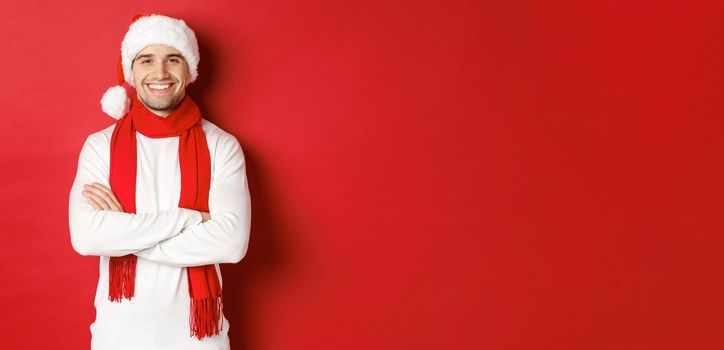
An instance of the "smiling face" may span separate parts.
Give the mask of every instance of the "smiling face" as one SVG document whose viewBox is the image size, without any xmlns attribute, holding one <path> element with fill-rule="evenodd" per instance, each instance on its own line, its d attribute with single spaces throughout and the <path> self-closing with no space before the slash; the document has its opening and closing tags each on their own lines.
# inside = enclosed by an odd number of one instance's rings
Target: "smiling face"
<svg viewBox="0 0 724 350">
<path fill-rule="evenodd" d="M 132 64 L 132 75 L 138 98 L 147 109 L 156 114 L 163 117 L 167 116 L 174 111 L 185 95 L 185 89 L 190 79 L 190 74 L 186 61 L 179 51 L 172 47 L 164 45 L 149 45 L 136 55 Z"/>
</svg>

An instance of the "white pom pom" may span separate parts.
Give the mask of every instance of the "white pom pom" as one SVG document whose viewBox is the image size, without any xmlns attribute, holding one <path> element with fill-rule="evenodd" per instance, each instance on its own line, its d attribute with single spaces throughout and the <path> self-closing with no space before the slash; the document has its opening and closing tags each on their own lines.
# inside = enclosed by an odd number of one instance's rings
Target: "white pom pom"
<svg viewBox="0 0 724 350">
<path fill-rule="evenodd" d="M 104 94 L 101 100 L 101 104 L 103 112 L 116 119 L 120 119 L 129 111 L 130 101 L 125 90 L 122 86 L 118 85 L 108 89 Z"/>
</svg>

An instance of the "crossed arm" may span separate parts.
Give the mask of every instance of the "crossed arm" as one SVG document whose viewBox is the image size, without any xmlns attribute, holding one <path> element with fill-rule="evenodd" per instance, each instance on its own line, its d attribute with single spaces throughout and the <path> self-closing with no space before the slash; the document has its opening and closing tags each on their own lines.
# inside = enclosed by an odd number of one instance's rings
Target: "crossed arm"
<svg viewBox="0 0 724 350">
<path fill-rule="evenodd" d="M 70 194 L 70 219 L 71 239 L 74 249 L 83 255 L 116 256 L 131 254 L 162 264 L 180 267 L 197 266 L 218 263 L 235 263 L 241 260 L 247 251 L 250 227 L 250 205 L 248 187 L 246 178 L 244 157 L 238 142 L 233 138 L 217 148 L 214 172 L 209 197 L 210 214 L 183 208 L 175 208 L 161 212 L 138 214 L 125 213 L 107 184 L 108 174 L 108 154 L 103 154 L 108 144 L 89 138 L 83 146 L 79 160 L 78 172 Z"/>
<path fill-rule="evenodd" d="M 112 191 L 100 183 L 95 182 L 93 183 L 84 185 L 82 194 L 93 208 L 97 210 L 106 210 L 120 212 L 124 212 L 122 206 Z M 206 222 L 211 218 L 209 212 L 200 212 L 202 218 L 202 222 Z"/>
</svg>

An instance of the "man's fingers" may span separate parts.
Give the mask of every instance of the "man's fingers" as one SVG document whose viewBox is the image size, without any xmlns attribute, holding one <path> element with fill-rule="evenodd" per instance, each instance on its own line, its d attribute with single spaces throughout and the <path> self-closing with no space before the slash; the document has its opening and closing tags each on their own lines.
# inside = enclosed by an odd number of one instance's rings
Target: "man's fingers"
<svg viewBox="0 0 724 350">
<path fill-rule="evenodd" d="M 109 189 L 102 185 L 97 183 L 94 183 L 90 185 L 85 185 L 86 192 L 95 195 L 94 199 L 98 202 L 103 206 L 105 210 L 123 211 L 122 207 L 120 203 L 115 197 L 115 195 Z"/>
<path fill-rule="evenodd" d="M 93 197 L 100 204 L 107 210 L 110 209 L 110 206 L 113 202 L 108 195 L 103 191 L 94 186 L 87 186 L 85 192 Z"/>
<path fill-rule="evenodd" d="M 115 197 L 112 191 L 106 187 L 101 184 L 97 183 L 93 183 L 89 185 L 89 186 L 91 190 L 94 190 L 94 192 L 109 199 L 113 197 Z"/>
<path fill-rule="evenodd" d="M 106 200 L 94 192 L 92 191 L 83 191 L 84 195 L 91 200 L 92 200 L 99 206 L 100 206 L 102 210 L 109 210 L 111 209 L 110 205 L 106 202 Z"/>
<path fill-rule="evenodd" d="M 106 194 L 113 195 L 113 193 L 109 188 L 99 183 L 95 182 L 89 185 L 92 186 L 106 193 Z"/>
<path fill-rule="evenodd" d="M 116 208 L 115 209 L 119 211 L 123 211 L 122 206 L 118 200 L 117 199 L 115 195 L 110 189 L 99 183 L 95 182 L 95 183 L 91 184 L 91 186 L 100 190 L 114 203 Z"/>
<path fill-rule="evenodd" d="M 94 199 L 90 197 L 86 197 L 86 198 L 88 202 L 94 209 L 99 210 L 103 210 L 103 209 Z"/>
</svg>

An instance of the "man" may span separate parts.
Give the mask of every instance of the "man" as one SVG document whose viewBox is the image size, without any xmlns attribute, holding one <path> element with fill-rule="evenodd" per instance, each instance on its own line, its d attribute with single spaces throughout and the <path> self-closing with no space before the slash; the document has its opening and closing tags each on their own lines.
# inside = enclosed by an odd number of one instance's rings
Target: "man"
<svg viewBox="0 0 724 350">
<path fill-rule="evenodd" d="M 119 120 L 114 124 L 86 138 L 79 157 L 78 170 L 69 197 L 69 217 L 71 241 L 75 250 L 82 255 L 100 256 L 100 275 L 95 297 L 96 319 L 91 325 L 91 349 L 229 349 L 228 320 L 224 317 L 219 263 L 238 263 L 247 251 L 250 227 L 250 203 L 243 152 L 236 139 L 202 117 L 196 104 L 185 92 L 187 85 L 196 80 L 199 55 L 195 34 L 183 21 L 160 15 L 138 17 L 131 25 L 122 43 L 118 78 L 136 89 L 129 99 L 123 86 L 110 88 L 102 98 L 102 110 Z"/>
</svg>

